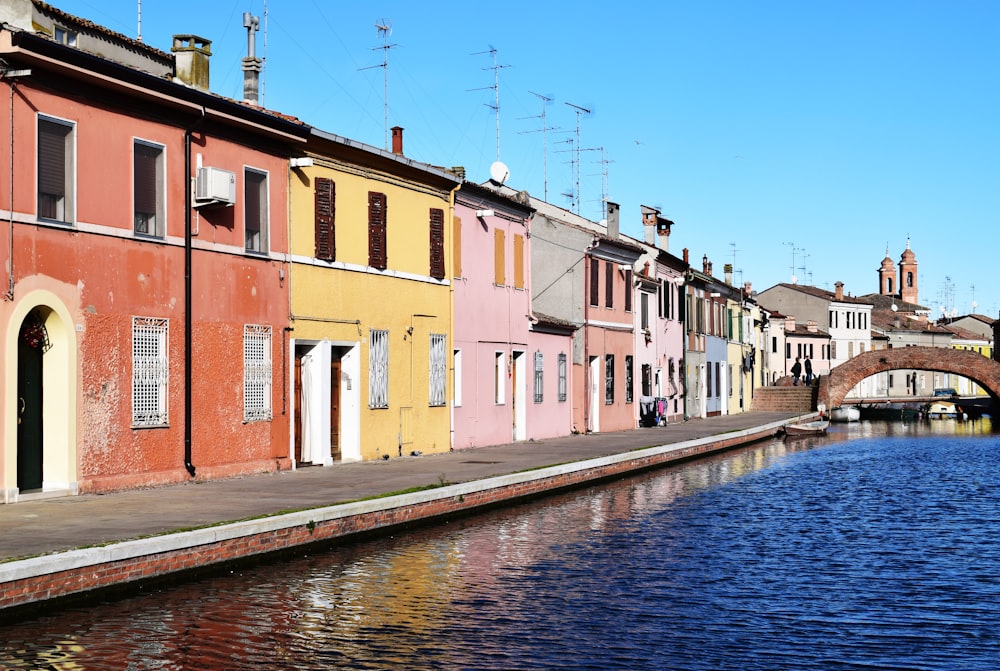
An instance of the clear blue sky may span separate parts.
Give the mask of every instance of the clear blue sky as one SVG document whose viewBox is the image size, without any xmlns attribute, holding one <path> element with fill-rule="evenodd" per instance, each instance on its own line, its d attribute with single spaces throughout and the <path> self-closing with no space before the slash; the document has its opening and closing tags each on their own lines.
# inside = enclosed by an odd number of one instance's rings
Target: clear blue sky
<svg viewBox="0 0 1000 671">
<path fill-rule="evenodd" d="M 601 220 L 602 168 L 607 168 L 608 198 L 621 205 L 623 231 L 641 239 L 639 204 L 654 205 L 675 222 L 669 250 L 679 257 L 686 247 L 697 266 L 706 253 L 720 277 L 725 263 L 735 263 L 735 284 L 750 280 L 757 291 L 791 279 L 832 290 L 837 280 L 854 296 L 878 291 L 877 269 L 886 253 L 897 263 L 909 237 L 919 265 L 920 302 L 939 314 L 942 307 L 998 316 L 1000 288 L 997 278 L 1000 207 L 1000 1 L 982 0 L 701 1 L 537 3 L 520 2 L 437 5 L 411 2 L 358 3 L 317 0 L 272 0 L 267 3 L 266 31 L 257 34 L 258 55 L 265 55 L 264 104 L 328 131 L 380 147 L 385 145 L 382 51 L 376 22 L 391 23 L 388 56 L 389 125 L 403 126 L 406 155 L 437 166 L 466 166 L 469 180 L 485 181 L 497 152 L 492 47 L 499 68 L 500 156 L 510 170 L 509 185 L 571 210 L 576 177 L 571 162 L 578 118 L 568 103 L 592 110 L 580 124 L 580 214 Z M 144 0 L 141 4 L 143 41 L 169 51 L 172 34 L 191 33 L 212 40 L 211 86 L 216 93 L 240 99 L 246 40 L 242 12 L 264 16 L 264 0 Z M 137 0 L 53 0 L 57 7 L 133 37 L 137 36 Z M 543 153 L 542 108 L 549 128 Z"/>
</svg>

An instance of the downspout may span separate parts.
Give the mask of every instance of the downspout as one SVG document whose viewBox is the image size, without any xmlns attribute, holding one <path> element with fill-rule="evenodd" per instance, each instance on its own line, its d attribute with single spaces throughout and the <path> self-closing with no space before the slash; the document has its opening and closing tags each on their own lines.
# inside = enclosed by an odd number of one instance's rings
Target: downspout
<svg viewBox="0 0 1000 671">
<path fill-rule="evenodd" d="M 449 216 L 445 224 L 445 239 L 451 242 L 446 247 L 445 252 L 450 262 L 446 263 L 446 274 L 449 274 L 449 317 L 448 332 L 451 336 L 450 348 L 453 356 L 448 357 L 446 348 L 446 360 L 451 360 L 451 381 L 452 385 L 449 425 L 449 446 L 453 451 L 455 447 L 455 405 L 454 401 L 455 391 L 455 363 L 454 358 L 455 344 L 455 312 L 454 307 L 456 278 L 455 273 L 455 213 L 457 194 L 463 185 L 460 180 L 449 193 Z"/>
<path fill-rule="evenodd" d="M 196 471 L 192 461 L 192 408 L 193 360 L 192 351 L 193 347 L 192 262 L 192 190 L 191 143 L 192 133 L 205 121 L 205 108 L 202 106 L 200 119 L 191 127 L 185 130 L 184 140 L 185 150 L 185 307 L 184 342 L 185 355 L 184 374 L 184 465 L 191 477 L 195 477 Z"/>
<path fill-rule="evenodd" d="M 9 80 L 9 87 L 10 92 L 9 109 L 9 200 L 8 205 L 9 209 L 8 224 L 8 260 L 7 264 L 8 284 L 4 299 L 10 301 L 14 300 L 14 267 L 13 263 L 14 243 L 14 224 L 13 219 L 14 205 L 14 105 L 15 81 Z"/>
</svg>

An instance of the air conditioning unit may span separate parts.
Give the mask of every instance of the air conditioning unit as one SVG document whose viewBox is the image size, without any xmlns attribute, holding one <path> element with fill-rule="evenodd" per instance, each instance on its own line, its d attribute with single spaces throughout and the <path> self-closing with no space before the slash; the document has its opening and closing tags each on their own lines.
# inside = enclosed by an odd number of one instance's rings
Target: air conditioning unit
<svg viewBox="0 0 1000 671">
<path fill-rule="evenodd" d="M 195 190 L 195 199 L 198 205 L 219 204 L 234 205 L 236 196 L 236 178 L 235 173 L 217 168 L 211 167 L 201 167 L 197 172 Z"/>
</svg>

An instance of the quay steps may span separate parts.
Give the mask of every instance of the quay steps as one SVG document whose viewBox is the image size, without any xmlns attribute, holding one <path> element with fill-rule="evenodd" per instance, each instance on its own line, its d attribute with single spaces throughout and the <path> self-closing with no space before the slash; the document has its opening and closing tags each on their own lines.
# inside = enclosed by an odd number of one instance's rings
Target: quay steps
<svg viewBox="0 0 1000 671">
<path fill-rule="evenodd" d="M 816 409 L 816 395 L 818 391 L 818 387 L 792 386 L 769 386 L 755 389 L 751 407 L 751 411 L 762 412 L 809 412 Z"/>
</svg>

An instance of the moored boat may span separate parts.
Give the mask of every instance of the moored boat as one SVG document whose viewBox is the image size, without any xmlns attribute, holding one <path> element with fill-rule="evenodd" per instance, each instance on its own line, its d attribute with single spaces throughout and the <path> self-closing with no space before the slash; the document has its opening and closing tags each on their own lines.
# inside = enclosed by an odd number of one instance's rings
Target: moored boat
<svg viewBox="0 0 1000 671">
<path fill-rule="evenodd" d="M 808 422 L 786 424 L 783 428 L 786 436 L 791 437 L 817 435 L 821 435 L 826 433 L 830 422 L 826 420 L 816 420 Z"/>
<path fill-rule="evenodd" d="M 936 401 L 926 405 L 924 409 L 925 415 L 929 418 L 954 418 L 965 419 L 967 415 L 960 406 L 953 402 L 949 401 Z"/>
<path fill-rule="evenodd" d="M 852 422 L 859 421 L 861 413 L 857 407 L 849 405 L 850 406 L 841 406 L 833 408 L 830 412 L 830 419 L 834 422 Z"/>
<path fill-rule="evenodd" d="M 861 420 L 886 420 L 890 421 L 918 419 L 921 415 L 921 409 L 917 404 L 906 402 L 877 402 L 873 403 L 865 403 L 858 406 Z"/>
</svg>

